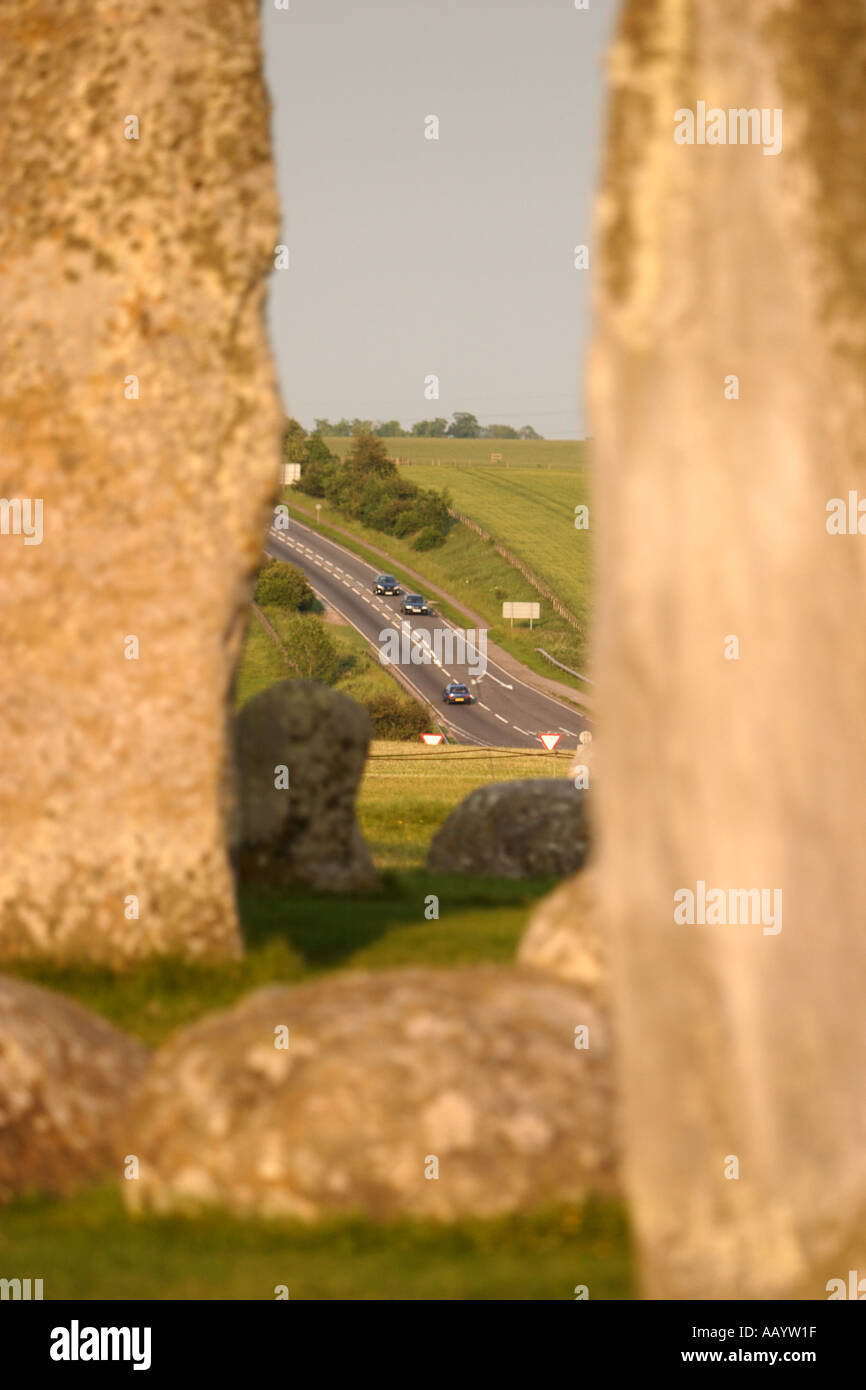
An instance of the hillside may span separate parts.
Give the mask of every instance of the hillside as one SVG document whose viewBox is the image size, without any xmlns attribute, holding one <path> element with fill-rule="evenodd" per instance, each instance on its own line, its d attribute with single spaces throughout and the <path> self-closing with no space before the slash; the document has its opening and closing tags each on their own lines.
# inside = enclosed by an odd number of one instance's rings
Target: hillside
<svg viewBox="0 0 866 1390">
<path fill-rule="evenodd" d="M 448 489 L 457 510 L 470 517 L 517 555 L 560 598 L 584 626 L 588 626 L 590 606 L 591 531 L 575 529 L 575 505 L 589 505 L 588 444 L 584 441 L 516 441 L 396 438 L 384 441 L 392 458 L 399 459 L 407 476 L 422 486 Z M 351 439 L 329 437 L 328 447 L 342 458 L 351 446 Z M 501 454 L 501 462 L 491 463 L 491 454 Z"/>
</svg>

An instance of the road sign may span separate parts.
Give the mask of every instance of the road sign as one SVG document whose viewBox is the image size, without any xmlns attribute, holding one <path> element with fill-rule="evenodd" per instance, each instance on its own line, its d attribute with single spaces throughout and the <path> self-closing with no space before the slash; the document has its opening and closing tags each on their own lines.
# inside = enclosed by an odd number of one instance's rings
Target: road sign
<svg viewBox="0 0 866 1390">
<path fill-rule="evenodd" d="M 443 734 L 431 734 L 425 733 L 420 736 L 423 742 L 430 745 L 437 745 L 443 742 Z"/>
<path fill-rule="evenodd" d="M 540 733 L 538 736 L 548 751 L 553 751 L 561 739 L 561 734 L 549 733 Z"/>
<path fill-rule="evenodd" d="M 515 619 L 529 619 L 531 630 L 533 619 L 540 619 L 540 602 L 503 602 L 502 609 L 502 617 L 511 619 L 511 628 Z"/>
</svg>

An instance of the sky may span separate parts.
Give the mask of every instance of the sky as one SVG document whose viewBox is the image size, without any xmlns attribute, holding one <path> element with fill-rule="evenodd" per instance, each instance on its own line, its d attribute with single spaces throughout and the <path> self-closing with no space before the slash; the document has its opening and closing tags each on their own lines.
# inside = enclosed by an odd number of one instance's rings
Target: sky
<svg viewBox="0 0 866 1390">
<path fill-rule="evenodd" d="M 581 380 L 588 335 L 590 271 L 574 269 L 574 246 L 592 243 L 592 205 L 603 127 L 603 54 L 615 20 L 617 0 L 589 0 L 590 10 L 577 10 L 570 0 L 291 0 L 288 12 L 263 0 L 263 41 L 283 223 L 280 239 L 289 249 L 289 267 L 271 276 L 268 315 L 284 406 L 309 429 L 317 417 L 416 421 L 471 410 L 483 424 L 531 425 L 546 438 L 583 438 L 587 434 Z M 425 138 L 429 115 L 439 118 L 438 140 Z M 439 399 L 425 398 L 425 382 L 437 376 Z"/>
</svg>

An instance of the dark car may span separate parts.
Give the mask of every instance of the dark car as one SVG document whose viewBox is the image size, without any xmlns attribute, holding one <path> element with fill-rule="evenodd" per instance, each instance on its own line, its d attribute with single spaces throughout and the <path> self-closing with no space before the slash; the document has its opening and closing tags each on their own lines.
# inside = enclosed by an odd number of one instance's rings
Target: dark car
<svg viewBox="0 0 866 1390">
<path fill-rule="evenodd" d="M 468 688 L 465 684 L 455 682 L 451 682 L 443 689 L 443 703 L 447 704 L 466 703 L 472 703 L 472 697 Z"/>
<path fill-rule="evenodd" d="M 401 611 L 406 614 L 430 614 L 431 610 L 422 595 L 416 594 L 406 594 L 401 605 Z"/>
<path fill-rule="evenodd" d="M 372 591 L 377 595 L 399 595 L 401 591 L 397 582 L 394 576 L 385 574 L 377 576 L 372 586 Z"/>
</svg>

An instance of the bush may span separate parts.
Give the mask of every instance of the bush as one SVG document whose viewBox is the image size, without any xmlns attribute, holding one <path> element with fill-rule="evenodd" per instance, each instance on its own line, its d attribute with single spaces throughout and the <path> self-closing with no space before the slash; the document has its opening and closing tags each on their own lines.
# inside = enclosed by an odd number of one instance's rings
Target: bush
<svg viewBox="0 0 866 1390">
<path fill-rule="evenodd" d="M 277 626 L 278 633 L 286 649 L 293 675 L 331 685 L 339 677 L 341 665 L 335 642 L 319 617 L 293 614 L 282 619 Z"/>
<path fill-rule="evenodd" d="M 375 738 L 396 741 L 409 741 L 430 730 L 430 719 L 422 707 L 410 696 L 384 691 L 365 698 L 363 702 L 371 719 Z"/>
<path fill-rule="evenodd" d="M 449 514 L 450 499 L 447 493 L 423 488 L 400 474 L 381 439 L 367 429 L 355 428 L 352 448 L 345 460 L 339 461 L 329 454 L 320 436 L 313 434 L 305 442 L 307 454 L 300 481 L 294 486 L 311 495 L 322 496 L 339 511 L 373 529 L 403 538 L 421 532 L 414 549 L 431 549 L 444 541 L 454 521 Z"/>
<path fill-rule="evenodd" d="M 438 530 L 428 526 L 423 529 L 415 538 L 412 542 L 412 549 L 418 551 L 425 551 L 434 548 L 443 544 L 445 538 Z"/>
<path fill-rule="evenodd" d="M 261 606 L 275 606 L 292 611 L 309 610 L 315 602 L 315 596 L 302 571 L 293 565 L 268 557 L 260 569 L 254 592 L 255 602 Z"/>
</svg>

